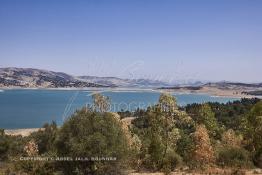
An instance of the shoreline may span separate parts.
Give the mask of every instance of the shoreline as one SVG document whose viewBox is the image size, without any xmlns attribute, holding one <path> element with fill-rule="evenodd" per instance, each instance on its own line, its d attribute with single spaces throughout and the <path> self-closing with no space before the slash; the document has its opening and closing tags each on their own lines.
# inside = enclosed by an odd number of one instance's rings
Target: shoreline
<svg viewBox="0 0 262 175">
<path fill-rule="evenodd" d="M 14 87 L 0 87 L 0 91 L 11 90 L 40 90 L 61 91 L 72 91 L 70 90 L 78 91 L 109 91 L 107 90 L 115 91 L 155 91 L 155 87 L 96 87 L 78 88 L 32 88 Z"/>
<path fill-rule="evenodd" d="M 22 129 L 4 129 L 5 134 L 11 136 L 19 136 L 26 137 L 35 132 L 40 131 L 38 130 L 43 130 L 43 128 L 24 128 Z"/>
<path fill-rule="evenodd" d="M 0 91 L 1 93 L 5 91 L 6 90 L 40 90 L 61 91 L 91 91 L 104 92 L 102 91 L 109 92 L 159 92 L 159 93 L 163 92 L 167 92 L 181 94 L 204 94 L 209 95 L 213 97 L 219 97 L 246 98 L 257 98 L 262 99 L 262 96 L 252 95 L 243 94 L 241 93 L 245 90 L 241 89 L 236 89 L 238 90 L 231 89 L 227 90 L 215 88 L 205 88 L 198 90 L 189 90 L 181 88 L 182 89 L 158 89 L 154 87 L 149 87 L 145 88 L 141 87 L 109 87 L 103 88 L 105 87 L 97 88 L 99 87 L 81 88 L 32 88 L 12 87 L 0 87 Z"/>
<path fill-rule="evenodd" d="M 19 136 L 26 137 L 35 132 L 42 131 L 45 129 L 43 128 L 20 128 L 18 129 L 4 129 L 4 133 L 7 135 L 12 136 Z M 133 117 L 129 117 L 122 119 L 119 118 L 121 117 L 117 114 L 114 114 L 115 117 L 120 119 L 119 120 L 123 123 L 125 123 L 125 125 L 131 125 L 131 121 L 135 118 Z M 60 126 L 57 127 L 60 128 Z"/>
</svg>

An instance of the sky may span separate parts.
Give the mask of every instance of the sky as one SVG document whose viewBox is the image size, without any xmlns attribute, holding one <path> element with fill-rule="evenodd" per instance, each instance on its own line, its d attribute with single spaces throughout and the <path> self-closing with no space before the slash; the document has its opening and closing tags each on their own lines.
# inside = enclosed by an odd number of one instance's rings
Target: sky
<svg viewBox="0 0 262 175">
<path fill-rule="evenodd" d="M 123 78 L 141 78 L 172 81 L 181 80 L 224 81 L 253 82 L 262 82 L 262 0 L 256 0 L 0 0 L 0 67 L 14 67 L 37 68 L 68 73 L 74 75 L 115 76 Z"/>
</svg>

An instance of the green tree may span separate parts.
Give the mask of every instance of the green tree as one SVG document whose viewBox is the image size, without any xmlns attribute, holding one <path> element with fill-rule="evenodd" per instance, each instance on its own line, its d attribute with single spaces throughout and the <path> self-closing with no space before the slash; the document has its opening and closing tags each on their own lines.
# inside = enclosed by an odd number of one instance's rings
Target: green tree
<svg viewBox="0 0 262 175">
<path fill-rule="evenodd" d="M 247 118 L 249 130 L 247 134 L 251 140 L 254 150 L 258 150 L 262 149 L 262 101 L 258 103 L 252 108 L 250 113 Z"/>
<path fill-rule="evenodd" d="M 92 159 L 88 161 L 82 161 L 62 162 L 61 161 L 59 165 L 65 174 L 121 174 L 121 172 L 127 163 L 127 159 L 129 155 L 129 151 L 127 139 L 119 122 L 111 113 L 101 113 L 89 111 L 82 109 L 74 114 L 64 123 L 59 132 L 56 144 L 58 156 L 67 157 L 82 157 Z M 91 160 L 96 157 L 101 158 L 105 157 L 108 158 L 112 158 L 117 159 L 112 161 L 93 161 Z"/>
<path fill-rule="evenodd" d="M 179 133 L 176 127 L 175 129 L 174 117 L 174 113 L 177 108 L 176 99 L 170 94 L 164 93 L 160 95 L 159 101 L 159 105 L 161 109 L 161 112 L 160 117 L 164 118 L 163 119 L 163 125 L 162 127 L 163 131 L 163 135 L 162 139 L 164 143 L 164 151 L 162 159 L 162 163 L 163 165 L 163 160 L 166 158 L 167 154 L 168 146 L 170 145 L 174 146 L 175 145 L 177 140 L 178 140 L 179 134 Z"/>
<path fill-rule="evenodd" d="M 212 110 L 209 104 L 206 103 L 202 105 L 201 106 L 198 112 L 198 114 L 196 120 L 198 124 L 204 124 L 208 130 L 211 137 L 215 137 L 216 138 L 220 137 L 219 134 L 220 132 L 217 120 L 215 117 L 215 113 Z"/>
<path fill-rule="evenodd" d="M 254 160 L 255 164 L 261 167 L 262 163 L 260 162 L 262 159 L 262 101 L 261 101 L 254 105 L 250 112 L 243 122 L 243 126 L 245 130 L 245 138 L 248 142 L 249 149 L 254 155 Z"/>
<path fill-rule="evenodd" d="M 175 97 L 168 93 L 162 93 L 161 95 L 160 93 L 159 101 L 158 103 L 162 111 L 171 113 L 178 109 Z"/>
<path fill-rule="evenodd" d="M 177 154 L 172 156 L 169 155 L 174 152 L 176 148 L 176 144 L 180 137 L 179 129 L 175 126 L 175 116 L 178 111 L 175 98 L 169 94 L 161 94 L 159 99 L 159 103 L 154 107 L 148 110 L 147 115 L 148 128 L 146 129 L 146 133 L 144 137 L 144 143 L 148 149 L 147 155 L 145 153 L 146 164 L 150 166 L 147 167 L 156 170 L 162 170 L 166 172 L 172 170 L 175 165 L 171 162 L 177 162 L 172 159 L 179 157 Z"/>
</svg>

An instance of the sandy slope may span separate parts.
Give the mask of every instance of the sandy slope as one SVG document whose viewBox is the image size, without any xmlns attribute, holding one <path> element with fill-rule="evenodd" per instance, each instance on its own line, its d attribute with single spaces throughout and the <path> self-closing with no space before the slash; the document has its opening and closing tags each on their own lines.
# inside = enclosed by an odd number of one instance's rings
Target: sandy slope
<svg viewBox="0 0 262 175">
<path fill-rule="evenodd" d="M 5 134 L 7 135 L 16 136 L 21 135 L 23 137 L 29 136 L 31 133 L 36 132 L 40 129 L 41 131 L 41 128 L 30 128 L 26 129 L 13 129 L 5 130 Z"/>
</svg>

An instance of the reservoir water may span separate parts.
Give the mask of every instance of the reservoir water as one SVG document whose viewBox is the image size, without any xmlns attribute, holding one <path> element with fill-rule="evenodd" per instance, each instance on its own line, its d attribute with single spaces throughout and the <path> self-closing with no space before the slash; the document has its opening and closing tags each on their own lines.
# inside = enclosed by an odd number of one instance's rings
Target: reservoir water
<svg viewBox="0 0 262 175">
<path fill-rule="evenodd" d="M 41 127 L 44 123 L 54 121 L 59 125 L 61 125 L 65 119 L 73 113 L 77 109 L 92 103 L 92 91 L 82 90 L 28 90 L 24 90 L 0 90 L 0 128 L 10 129 L 19 128 L 34 128 Z M 155 104 L 158 100 L 160 93 L 156 91 L 106 91 L 101 93 L 110 97 L 112 105 L 111 107 L 111 111 L 129 110 L 132 111 L 139 107 L 140 108 L 146 108 L 147 106 Z M 180 105 L 184 105 L 192 103 L 215 102 L 225 103 L 231 101 L 238 100 L 238 98 L 219 97 L 215 97 L 205 94 L 177 94 L 173 94 L 177 99 L 177 103 Z"/>
</svg>

